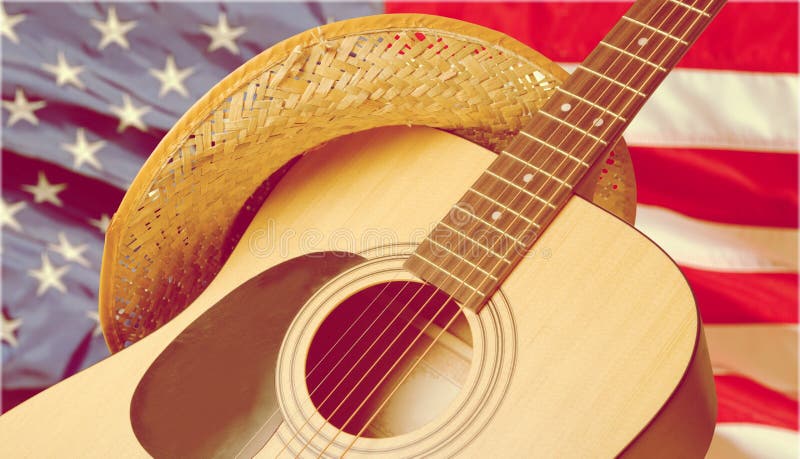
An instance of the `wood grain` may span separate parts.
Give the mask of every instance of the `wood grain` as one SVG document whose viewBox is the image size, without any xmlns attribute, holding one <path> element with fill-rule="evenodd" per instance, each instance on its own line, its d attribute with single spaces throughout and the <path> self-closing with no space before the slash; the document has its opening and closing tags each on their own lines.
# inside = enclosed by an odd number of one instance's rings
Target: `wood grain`
<svg viewBox="0 0 800 459">
<path fill-rule="evenodd" d="M 509 274 L 570 197 L 574 188 L 597 161 L 615 145 L 624 130 L 673 67 L 723 6 L 726 0 L 705 0 L 689 3 L 673 0 L 637 1 L 571 76 L 539 109 L 501 154 L 465 193 L 406 264 L 407 269 L 451 294 L 467 308 L 478 311 Z"/>
<path fill-rule="evenodd" d="M 580 198 L 573 198 L 534 247 L 537 256 L 524 259 L 503 286 L 516 333 L 501 336 L 515 345 L 514 366 L 505 373 L 510 382 L 507 388 L 493 390 L 485 396 L 498 404 L 497 410 L 453 439 L 467 444 L 459 450 L 462 457 L 513 456 L 610 457 L 628 449 L 632 456 L 648 457 L 629 444 L 636 437 L 651 450 L 674 451 L 685 457 L 703 455 L 713 428 L 713 393 L 710 389 L 707 355 L 696 352 L 700 329 L 691 293 L 677 268 L 654 244 L 625 223 Z M 493 154 L 462 139 L 435 130 L 399 127 L 382 130 L 369 137 L 341 138 L 328 147 L 338 154 L 309 154 L 292 169 L 260 211 L 218 276 L 191 306 L 148 337 L 108 359 L 60 383 L 0 417 L 0 443 L 15 457 L 147 457 L 130 426 L 130 404 L 136 386 L 157 357 L 182 330 L 244 281 L 289 258 L 318 250 L 368 251 L 376 246 L 375 239 L 361 237 L 388 228 L 397 242 L 418 243 L 464 189 L 495 158 Z M 390 448 L 393 442 L 415 440 L 413 432 L 404 437 L 358 440 L 348 457 L 366 457 L 365 447 Z M 324 237 L 312 247 L 293 236 L 276 245 L 267 235 L 299 234 L 310 228 Z M 284 446 L 278 436 L 270 438 L 258 457 L 271 457 Z M 683 374 L 693 363 L 702 369 L 699 385 L 687 385 Z M 358 236 L 341 246 L 343 230 Z M 469 320 L 476 323 L 492 310 L 487 309 Z M 436 456 L 452 453 L 445 442 Z M 689 416 L 706 422 L 682 423 Z M 472 343 L 477 352 L 489 343 Z M 407 447 L 415 447 L 426 440 L 418 439 Z M 658 435 L 645 435 L 650 427 Z M 667 421 L 652 422 L 658 416 Z"/>
</svg>

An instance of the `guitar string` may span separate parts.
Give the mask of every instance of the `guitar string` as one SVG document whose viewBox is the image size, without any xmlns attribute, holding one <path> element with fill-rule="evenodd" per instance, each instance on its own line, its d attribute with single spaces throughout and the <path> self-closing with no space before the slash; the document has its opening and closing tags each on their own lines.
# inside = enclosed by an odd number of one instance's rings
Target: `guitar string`
<svg viewBox="0 0 800 459">
<path fill-rule="evenodd" d="M 379 341 L 381 337 L 385 334 L 402 314 L 405 309 L 413 303 L 413 299 L 423 290 L 426 284 L 422 284 L 413 295 L 394 316 L 390 322 L 381 332 L 370 345 L 352 365 L 325 397 L 318 405 L 314 404 L 319 412 L 330 398 L 358 365 Z M 436 295 L 438 289 L 426 301 L 422 308 L 417 311 L 399 333 L 395 337 L 386 349 L 366 371 L 365 375 L 369 373 L 391 347 L 422 311 L 427 303 Z M 295 432 L 295 433 L 279 452 L 282 452 L 297 435 L 310 421 L 313 417 L 313 412 Z M 411 282 L 406 282 L 391 301 L 387 303 L 380 314 L 381 315 L 388 310 L 392 303 L 405 289 Z M 341 406 L 341 402 L 329 416 L 323 416 L 327 421 L 335 415 Z M 347 351 L 345 355 L 355 348 L 357 341 Z M 334 369 L 332 367 L 327 376 L 333 373 Z M 321 387 L 323 383 L 320 383 L 317 388 Z M 362 381 L 359 380 L 355 387 Z M 363 335 L 369 329 L 365 329 Z M 344 359 L 344 355 L 340 360 L 340 362 Z M 309 397 L 313 396 L 312 392 Z"/>
<path fill-rule="evenodd" d="M 432 345 L 439 339 L 437 338 L 448 328 L 446 328 L 442 329 L 437 337 L 431 344 Z M 455 317 L 457 317 L 458 313 L 457 311 L 456 316 L 455 316 L 448 322 L 448 326 L 454 321 Z M 566 160 L 566 158 L 565 157 L 559 165 L 559 168 Z M 606 114 L 608 110 L 607 108 L 601 111 L 603 112 L 601 113 Z M 577 168 L 573 170 L 568 177 L 571 177 L 572 173 L 574 173 L 575 170 L 578 170 L 578 168 Z M 588 113 L 585 113 L 581 118 L 582 121 Z M 364 426 L 364 428 L 369 425 L 370 419 Z M 615 58 L 615 62 L 619 57 L 618 54 Z M 360 408 L 360 407 L 354 412 L 355 415 Z M 421 357 L 417 360 L 417 364 L 421 359 L 422 357 Z M 682 20 L 684 16 L 685 18 L 686 13 L 684 13 L 683 17 L 681 18 Z M 596 82 L 595 82 L 592 87 L 596 86 Z M 552 157 L 553 153 L 552 153 L 548 156 L 551 157 Z M 673 13 L 674 11 L 678 8 L 673 8 Z M 381 406 L 378 410 L 378 412 L 379 412 L 382 407 Z M 674 49 L 674 45 L 672 50 L 670 50 L 671 53 Z M 423 355 L 423 358 L 426 352 L 427 354 L 427 349 L 426 351 Z M 367 400 L 368 399 L 371 394 L 367 396 Z M 662 6 L 663 8 L 663 3 L 659 9 L 659 11 Z M 382 357 L 382 356 L 378 358 L 379 361 Z M 356 388 L 360 382 L 359 380 L 359 383 L 356 384 Z M 427 329 L 427 325 L 423 330 Z M 437 317 L 438 315 L 438 313 L 442 311 L 440 310 L 441 311 L 437 312 Z M 626 66 L 626 68 L 629 63 L 630 65 L 630 61 Z M 653 35 L 656 35 L 654 34 L 650 37 L 651 39 Z M 542 184 L 542 187 L 544 187 L 544 184 Z M 447 303 L 444 303 L 446 304 L 442 306 L 444 307 Z M 391 346 L 393 343 L 388 346 L 391 347 Z M 597 144 L 598 143 L 595 143 L 595 147 Z M 556 190 L 557 193 L 558 189 L 558 187 Z M 363 427 L 362 429 L 362 434 L 363 432 Z M 352 420 L 352 416 L 351 414 L 351 418 Z M 654 17 L 656 13 L 657 14 L 656 12 L 654 15 Z M 541 191 L 541 187 L 540 190 L 538 191 Z M 538 213 L 541 213 L 541 209 L 540 212 Z M 434 295 L 432 296 L 435 296 L 435 292 Z M 446 302 L 449 302 L 449 298 L 448 301 Z M 358 437 L 357 435 L 356 440 Z M 407 303 L 406 307 L 408 305 Z M 417 339 L 419 337 L 418 335 Z M 310 439 L 313 440 L 313 439 L 314 438 Z M 663 39 L 662 42 L 664 41 Z M 495 267 L 497 266 L 496 264 Z M 429 321 L 429 323 L 428 326 L 430 323 Z M 413 342 L 412 345 L 413 347 Z M 351 392 L 352 394 L 352 389 Z M 349 393 L 348 396 L 349 398 Z M 362 404 L 363 406 L 363 401 Z M 373 417 L 374 419 L 374 414 Z M 348 422 L 349 424 L 349 419 Z M 346 423 L 345 426 L 347 425 Z M 623 70 L 625 70 L 624 68 Z M 567 116 L 569 116 L 568 114 Z M 649 78 L 648 79 L 649 81 Z M 560 189 L 560 186 L 559 187 Z M 507 187 L 506 188 L 507 190 Z M 538 217 L 538 214 L 537 215 Z M 512 223 L 513 225 L 513 222 Z M 484 281 L 485 283 L 485 280 Z M 459 287 L 460 289 L 460 286 Z M 415 340 L 416 342 L 416 339 Z M 405 352 L 404 353 L 405 355 Z M 402 356 L 401 357 L 402 359 Z M 369 370 L 368 371 L 369 373 Z M 363 381 L 363 378 L 362 379 Z M 373 391 L 374 393 L 374 390 Z M 390 395 L 391 397 L 391 394 Z M 385 405 L 385 402 L 384 403 Z M 349 451 L 349 448 L 348 449 Z M 301 451 L 302 453 L 302 450 Z M 323 452 L 324 454 L 324 451 Z"/>
<path fill-rule="evenodd" d="M 361 334 L 329 370 L 326 374 L 315 386 L 310 392 L 308 396 L 312 397 L 327 379 L 344 360 L 354 349 L 379 318 L 384 314 L 395 300 L 413 281 L 405 281 L 401 288 L 370 324 L 365 327 Z M 383 288 L 361 312 L 358 316 L 347 328 L 307 374 L 306 378 L 310 377 L 339 343 L 361 319 L 383 293 L 387 290 L 390 283 L 394 282 L 401 276 L 398 274 L 392 279 L 384 284 Z M 254 433 L 240 452 L 241 453 L 258 434 L 269 421 L 280 409 L 272 413 L 267 422 L 264 423 L 259 430 Z M 300 426 L 290 438 L 287 444 L 294 440 L 298 433 L 307 425 L 310 420 L 311 416 Z M 420 291 L 424 288 L 426 284 L 421 284 L 417 291 L 414 293 L 408 303 L 404 305 L 399 314 L 409 305 Z M 359 359 L 347 373 L 344 377 L 348 375 L 366 354 L 363 354 Z M 398 316 L 395 316 L 387 327 L 391 326 Z M 331 392 L 320 404 L 324 404 L 326 399 L 333 394 Z M 369 346 L 368 351 L 378 342 L 376 341 Z M 428 299 L 429 300 L 434 297 L 436 292 Z M 336 389 L 337 385 L 332 391 Z"/>
<path fill-rule="evenodd" d="M 403 286 L 393 298 L 389 302 L 379 314 L 367 327 L 357 339 L 339 359 L 323 378 L 308 395 L 313 396 L 318 388 L 319 389 L 327 378 L 332 374 L 335 369 L 363 338 L 366 333 L 384 312 L 390 307 L 392 303 L 406 287 L 412 283 L 412 281 L 405 281 Z M 373 299 L 370 303 L 348 327 L 321 359 L 314 366 L 307 375 L 308 378 L 331 352 L 336 346 L 375 302 L 387 289 L 390 282 L 386 283 L 381 291 Z M 383 334 L 394 322 L 399 316 L 405 308 L 411 304 L 416 296 L 427 284 L 421 284 L 417 291 L 412 296 L 408 303 L 405 304 L 401 310 L 379 336 L 370 346 L 365 352 L 368 352 L 377 342 Z M 311 415 L 304 423 L 294 434 L 279 453 L 283 451 L 286 447 L 307 424 L 311 417 Z M 344 377 L 347 377 L 349 374 L 365 355 L 364 353 L 347 373 Z M 242 450 L 254 439 L 258 436 L 259 429 L 248 441 L 245 445 Z M 439 290 L 437 289 L 428 299 L 428 301 L 434 297 Z M 320 403 L 324 404 L 328 397 L 332 396 L 332 392 Z M 391 281 L 395 281 L 399 276 L 395 276 Z M 272 415 L 275 414 L 281 410 L 276 410 Z M 333 392 L 342 381 L 332 390 Z M 412 320 L 417 317 L 415 315 Z M 428 303 L 426 302 L 423 307 Z"/>
<path fill-rule="evenodd" d="M 343 338 L 348 333 L 355 323 L 357 323 L 363 315 L 372 305 L 388 286 L 388 282 L 384 287 L 384 288 L 373 300 L 362 312 L 350 326 L 345 331 L 322 358 L 317 363 L 307 375 L 308 376 L 309 376 L 314 373 L 315 369 L 322 363 L 327 356 L 338 344 Z M 316 391 L 324 382 L 327 378 L 332 373 L 333 369 L 332 368 L 329 372 L 311 392 L 310 395 L 314 396 L 313 395 Z M 352 347 L 348 349 L 347 353 L 341 357 L 333 367 L 335 369 L 344 358 L 351 349 L 352 351 Z M 356 339 L 356 343 L 354 343 L 354 345 L 358 343 L 366 332 L 366 328 L 365 330 L 360 337 Z M 378 319 L 376 318 L 371 324 L 367 326 L 368 328 L 372 326 L 375 322 Z M 404 287 L 408 285 L 410 283 L 407 281 L 404 286 Z M 393 300 L 390 300 L 390 305 Z M 301 426 L 301 430 L 302 428 L 304 426 Z M 398 294 L 400 293 L 399 291 Z M 356 364 L 358 363 L 357 361 Z"/>
<path fill-rule="evenodd" d="M 366 313 L 386 291 L 391 283 L 396 281 L 399 275 L 385 283 L 383 288 L 350 324 L 334 343 L 308 372 L 306 375 L 307 378 L 314 374 L 321 364 L 326 360 L 328 356 L 361 319 Z M 274 411 L 267 419 L 243 445 L 235 457 L 239 458 L 241 454 L 260 433 L 263 429 L 280 410 L 280 408 Z M 312 397 L 325 381 L 339 365 L 354 347 L 354 344 L 345 352 L 322 379 L 308 395 Z M 386 310 L 385 307 L 368 326 L 364 328 L 361 335 L 356 339 L 356 343 L 361 340 L 366 332 Z M 401 289 L 390 301 L 390 303 L 394 301 L 403 289 L 410 284 L 410 281 L 406 281 Z M 293 441 L 294 437 L 289 440 Z M 301 428 L 305 426 L 305 423 Z"/>
<path fill-rule="evenodd" d="M 367 402 L 366 401 L 366 400 L 358 407 L 351 417 L 343 427 L 345 427 L 356 413 L 360 410 L 361 406 L 363 406 L 363 403 Z M 367 399 L 371 396 L 372 392 L 374 392 L 375 389 L 373 389 L 373 391 L 369 394 L 368 394 L 366 398 Z M 365 429 L 367 425 L 368 427 L 370 421 L 368 421 L 365 425 L 364 423 L 364 427 Z M 581 117 L 581 119 L 585 118 L 585 116 L 589 113 L 585 114 Z M 607 112 L 607 108 L 606 110 L 603 110 L 603 114 L 605 114 Z M 670 49 L 670 52 L 674 51 L 674 45 L 671 51 Z M 382 406 L 378 408 L 378 413 L 382 407 Z M 420 360 L 417 360 L 417 364 L 421 359 L 423 357 L 420 357 Z M 409 373 L 406 373 L 406 375 L 410 374 L 411 369 L 410 371 L 409 369 Z M 682 18 L 685 17 L 685 13 L 686 14 L 685 12 Z M 630 62 L 627 64 L 626 65 L 626 69 L 628 64 L 629 65 L 630 63 Z M 562 160 L 562 165 L 564 160 L 565 162 L 565 160 L 566 159 Z M 572 173 L 571 172 L 569 176 L 571 177 Z M 675 8 L 673 8 L 673 11 L 675 11 Z M 382 381 L 378 383 L 379 385 Z M 363 432 L 363 427 L 362 429 L 362 434 Z M 351 391 L 352 394 L 352 392 L 355 388 Z M 663 7 L 663 3 L 661 6 Z M 324 451 L 323 449 L 323 453 L 324 455 Z M 652 38 L 652 34 L 651 37 L 649 38 Z M 357 435 L 356 440 L 358 437 Z M 392 369 L 388 370 L 391 371 L 391 370 Z M 659 10 L 661 9 L 660 7 Z M 574 169 L 573 172 L 574 174 Z M 441 331 L 440 334 L 441 336 Z M 358 384 L 361 382 L 357 383 Z M 349 398 L 349 393 L 348 396 Z M 374 419 L 374 414 L 373 417 Z M 335 436 L 334 439 L 335 441 Z M 425 353 L 427 353 L 426 351 Z M 404 377 L 403 379 L 405 379 Z M 662 41 L 663 43 L 663 40 Z M 618 56 L 617 57 L 618 59 Z M 649 78 L 648 79 L 649 81 Z M 596 147 L 596 144 L 595 145 Z M 541 214 L 541 211 L 540 212 Z M 452 323 L 452 320 L 451 321 Z M 438 337 L 437 338 L 438 340 Z M 424 354 L 423 355 L 424 357 Z M 402 359 L 402 356 L 401 357 Z M 393 392 L 394 394 L 394 391 Z M 391 397 L 391 394 L 390 395 Z M 385 405 L 385 402 L 384 403 Z M 327 447 L 326 448 L 327 450 Z"/>
<path fill-rule="evenodd" d="M 347 399 L 369 374 L 369 373 L 381 360 L 399 338 L 405 332 L 415 319 L 426 307 L 430 302 L 441 290 L 434 288 L 434 290 L 430 296 L 417 311 L 412 319 L 409 320 L 403 328 L 375 361 L 359 380 L 355 383 L 342 401 L 337 406 L 332 413 L 327 416 L 323 416 L 319 411 L 319 407 L 317 407 L 317 411 L 311 413 L 306 421 L 303 425 L 307 425 L 313 415 L 319 413 L 325 420 L 314 432 L 310 438 L 305 442 L 303 446 L 294 457 L 297 458 L 310 444 L 316 436 L 326 424 L 338 411 Z M 421 328 L 420 333 L 423 333 L 428 327 L 449 303 L 453 296 L 449 296 L 444 302 L 431 319 Z M 402 355 L 395 364 L 407 353 L 416 341 L 416 337 L 415 340 L 407 347 Z M 420 291 L 430 284 L 421 283 L 415 295 Z M 409 300 L 403 307 L 401 311 L 413 303 Z M 286 442 L 281 450 L 281 452 L 289 446 Z M 374 346 L 378 342 L 377 338 L 370 347 Z M 384 330 L 384 332 L 391 327 L 391 323 Z M 298 431 L 292 437 L 292 439 L 296 438 Z M 380 381 L 376 386 L 376 387 L 380 385 Z M 333 390 L 328 396 L 332 395 Z M 391 368 L 387 373 L 391 372 Z M 420 337 L 418 333 L 417 338 Z M 454 316 L 457 317 L 458 313 Z M 352 367 L 354 368 L 357 363 Z"/>
<path fill-rule="evenodd" d="M 388 309 L 388 305 L 393 303 L 397 299 L 404 289 L 405 288 L 401 288 L 392 298 L 376 317 L 375 317 L 371 323 L 364 328 L 361 334 L 356 340 L 356 344 L 367 333 L 378 320 Z M 333 372 L 333 371 L 354 348 L 352 345 L 339 359 L 329 371 L 322 380 L 320 380 L 313 390 L 308 395 L 312 397 L 316 392 Z M 358 360 L 354 365 L 343 378 L 347 376 L 354 368 L 359 362 Z M 382 290 L 387 290 L 391 282 L 387 282 Z M 380 296 L 376 296 L 369 305 L 371 305 L 376 302 L 379 297 Z M 311 375 L 309 372 L 306 376 L 307 380 Z M 330 353 L 332 349 L 329 349 L 328 353 L 326 353 L 326 357 Z M 419 289 L 412 298 L 412 299 L 419 293 Z M 332 389 L 332 391 L 337 389 L 338 385 Z M 350 327 L 348 327 L 348 330 L 352 327 L 352 323 Z M 364 352 L 368 352 L 370 348 L 369 348 Z M 324 399 L 321 403 L 325 403 Z M 348 332 L 346 330 L 345 334 Z M 331 395 L 329 393 L 328 397 Z M 408 284 L 408 282 L 405 283 Z M 366 307 L 369 308 L 369 306 Z"/>
<path fill-rule="evenodd" d="M 364 431 L 369 424 L 373 421 L 375 417 L 383 408 L 388 401 L 404 382 L 406 378 L 410 375 L 414 368 L 413 367 L 407 371 L 401 379 L 395 386 L 391 393 L 387 396 L 383 403 L 374 411 L 372 416 L 365 422 L 362 428 L 354 438 L 342 454 L 342 458 L 349 451 Z M 676 45 L 673 45 L 667 55 L 668 55 L 674 51 Z M 689 13 L 685 11 L 680 19 L 682 20 Z M 699 15 L 693 22 L 690 27 L 693 27 L 699 18 Z M 645 83 L 647 83 L 652 75 L 650 75 L 647 79 Z M 439 336 L 445 331 L 443 329 Z M 431 343 L 430 348 L 435 343 Z M 682 36 L 681 38 L 686 38 L 686 36 Z M 711 3 L 708 4 L 707 7 L 711 5 Z M 416 363 L 420 362 L 418 360 Z M 675 11 L 673 8 L 673 12 Z"/>
<path fill-rule="evenodd" d="M 391 396 L 399 387 L 405 379 L 410 373 L 413 369 L 413 366 L 412 369 L 408 370 L 405 377 L 401 381 L 396 387 L 395 385 L 395 390 L 390 394 L 389 395 L 382 405 L 378 407 L 378 408 L 373 415 L 367 422 L 363 424 L 363 426 L 361 430 L 356 436 L 354 440 L 354 441 L 357 440 L 357 439 L 364 430 L 370 423 L 374 417 L 382 408 Z M 360 409 L 366 401 L 366 399 L 356 410 L 351 416 L 348 420 L 343 427 L 345 427 Z M 375 389 L 373 389 L 373 391 L 369 394 L 366 397 L 367 400 L 370 398 Z M 415 365 L 414 366 L 420 362 L 422 357 L 420 357 L 419 360 L 417 360 Z M 437 337 L 431 345 L 432 346 L 438 338 L 438 335 Z M 606 113 L 607 109 L 605 110 L 603 110 L 603 115 Z M 582 118 L 583 119 L 587 114 L 584 114 Z M 423 353 L 423 357 L 427 352 L 427 349 L 425 353 Z M 442 332 L 444 331 L 440 332 L 439 336 L 442 336 L 441 335 Z M 323 455 L 324 453 L 324 449 L 322 453 Z M 571 176 L 573 174 L 570 174 L 570 178 Z M 349 446 L 352 446 L 352 442 L 351 445 Z M 446 330 L 446 329 L 447 328 L 443 329 Z M 381 382 L 377 383 L 380 384 L 380 383 Z"/>
<path fill-rule="evenodd" d="M 406 372 L 399 382 L 395 386 L 386 398 L 381 404 L 373 413 L 371 417 L 363 424 L 363 426 L 342 454 L 342 456 L 347 453 L 365 430 L 370 424 L 375 417 L 383 408 L 388 401 L 399 388 L 427 353 L 438 340 L 447 329 L 457 316 L 457 313 L 439 333 L 435 339 L 430 343 L 428 347 L 422 355 L 418 357 L 413 366 L 409 369 Z M 677 44 L 674 44 L 671 49 L 667 52 L 666 56 L 662 63 L 668 59 L 670 54 L 674 51 Z M 644 80 L 646 85 L 652 77 L 657 73 L 653 72 Z M 690 26 L 690 28 L 694 26 L 701 16 L 697 16 Z M 630 101 L 626 104 L 625 109 L 631 104 L 629 103 L 636 99 L 633 96 Z M 681 17 L 680 20 L 684 19 L 688 13 L 688 9 Z M 661 8 L 665 4 L 662 4 L 658 11 L 651 17 L 651 19 L 657 15 Z M 608 108 L 602 110 L 604 116 L 608 112 Z M 355 412 L 351 416 L 351 420 L 360 408 L 360 405 Z M 630 63 L 629 61 L 622 70 L 625 71 Z M 655 50 L 649 57 L 648 55 L 648 61 L 655 54 Z M 655 34 L 654 32 L 648 39 L 648 41 L 652 39 Z M 674 7 L 670 14 L 676 11 L 678 7 Z M 569 178 L 575 170 L 578 170 L 577 166 L 570 174 L 568 177 Z M 582 121 L 588 113 L 586 113 L 581 117 L 581 121 Z M 660 40 L 662 45 L 666 40 L 666 38 Z M 320 457 L 324 454 L 325 450 L 323 450 L 321 454 L 317 457 Z M 618 94 L 612 102 L 612 103 L 616 101 Z M 662 24 L 659 25 L 659 28 L 664 25 L 662 20 Z M 371 392 L 366 398 L 367 399 L 371 396 Z M 643 63 L 639 70 L 645 65 Z M 596 141 L 593 147 L 597 145 Z M 325 449 L 330 446 L 331 442 Z M 610 126 L 607 130 L 611 130 Z M 633 80 L 631 78 L 630 84 Z M 674 31 L 674 27 L 672 31 L 670 32 Z M 592 88 L 595 86 L 593 84 Z M 335 436 L 333 440 L 335 441 Z M 585 157 L 582 159 L 586 159 Z M 346 425 L 342 427 L 346 427 Z"/>
<path fill-rule="evenodd" d="M 373 413 L 356 435 L 347 447 L 340 457 L 342 457 L 347 453 L 392 396 L 396 391 L 398 387 L 404 383 L 408 376 L 417 366 L 460 315 L 460 309 L 457 305 L 457 310 L 431 341 L 419 357 L 415 358 L 413 364 L 403 375 L 400 380 L 394 387 L 390 393 Z M 327 450 L 335 441 L 338 436 L 342 431 L 351 421 L 369 399 L 381 385 L 410 350 L 435 319 L 434 316 L 418 333 L 411 344 L 408 346 L 381 379 L 365 397 L 342 426 L 319 454 L 316 458 L 321 458 Z M 437 312 L 436 317 L 440 314 L 450 302 L 450 297 Z"/>
<path fill-rule="evenodd" d="M 366 428 L 374 417 L 382 408 L 383 404 L 380 406 L 379 406 L 376 412 L 364 425 L 364 427 L 359 433 L 354 440 L 354 441 L 357 440 L 358 436 L 360 436 L 361 432 L 362 434 L 365 427 Z M 399 382 L 397 387 L 396 385 L 395 391 L 391 391 L 393 392 L 388 396 L 390 397 L 396 391 L 400 384 L 402 384 L 403 380 L 408 376 L 413 369 L 413 366 L 406 374 L 406 376 Z M 387 399 L 384 403 L 384 405 L 387 400 L 388 402 L 388 397 Z M 350 446 L 351 448 L 352 444 L 352 442 Z M 674 51 L 674 47 L 673 45 L 673 49 Z M 584 117 L 586 116 L 584 113 Z M 418 359 L 417 364 L 419 361 Z M 370 395 L 366 396 L 369 397 Z M 670 53 L 672 51 L 671 49 Z M 324 454 L 324 449 L 323 452 Z M 649 78 L 648 79 L 649 81 Z M 605 114 L 605 111 L 604 112 Z M 571 177 L 571 174 L 570 175 Z M 440 334 L 441 336 L 441 333 Z M 437 338 L 438 340 L 438 337 Z M 352 416 L 351 417 L 352 419 Z M 327 450 L 327 447 L 326 448 Z"/>
<path fill-rule="evenodd" d="M 361 318 L 366 312 L 375 302 L 387 289 L 389 284 L 387 283 L 384 287 L 367 307 L 363 309 L 361 313 L 350 325 L 333 345 L 309 372 L 306 376 L 309 376 L 314 373 L 319 366 L 327 357 L 332 351 L 347 334 L 351 329 Z M 346 356 L 353 348 L 352 346 L 337 362 L 329 372 L 319 383 L 316 387 L 312 390 L 310 395 L 313 395 L 330 375 L 335 368 L 338 367 L 341 362 Z M 403 287 L 398 292 L 395 296 L 389 303 L 390 305 L 396 299 L 399 294 L 410 282 L 408 280 Z M 360 337 L 356 339 L 356 344 L 359 342 L 366 332 L 366 328 Z M 376 318 L 367 328 L 371 328 L 377 320 L 377 316 Z M 380 313 L 378 317 L 379 317 L 385 312 L 386 308 Z M 413 299 L 419 291 L 419 289 L 412 298 Z M 602 111 L 604 115 L 607 109 Z M 301 431 L 304 426 L 300 428 Z M 559 167 L 562 165 L 560 163 Z M 395 321 L 393 319 L 392 323 Z M 356 361 L 356 366 L 358 363 Z M 562 162 L 563 165 L 563 159 Z"/>
<path fill-rule="evenodd" d="M 398 278 L 396 276 L 392 281 L 386 282 L 380 292 L 379 291 L 372 300 L 350 324 L 334 343 L 317 362 L 307 374 L 306 376 L 310 377 L 328 356 L 352 329 L 362 318 L 366 313 L 388 289 L 390 284 Z M 330 374 L 329 372 L 320 382 L 324 382 Z M 365 330 L 373 325 L 374 321 L 364 329 Z M 313 395 L 317 388 L 315 388 L 309 395 Z M 390 302 L 395 300 L 397 295 L 394 296 Z M 337 361 L 334 367 L 338 365 L 341 361 Z M 362 334 L 357 340 L 360 339 L 364 332 Z"/>
</svg>

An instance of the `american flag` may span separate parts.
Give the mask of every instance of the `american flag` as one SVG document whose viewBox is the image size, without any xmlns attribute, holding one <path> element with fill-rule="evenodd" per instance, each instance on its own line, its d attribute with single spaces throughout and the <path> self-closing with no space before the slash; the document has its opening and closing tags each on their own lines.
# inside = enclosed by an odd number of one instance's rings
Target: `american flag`
<svg viewBox="0 0 800 459">
<path fill-rule="evenodd" d="M 2 36 L 3 176 L 0 221 L 2 228 L 2 406 L 5 411 L 41 390 L 108 356 L 97 322 L 97 292 L 104 231 L 127 186 L 158 141 L 189 106 L 229 72 L 279 40 L 330 21 L 385 12 L 431 13 L 474 22 L 507 33 L 570 69 L 583 59 L 629 7 L 630 2 L 440 3 L 36 3 L 4 3 L 0 14 Z M 626 133 L 637 177 L 639 206 L 636 226 L 663 247 L 679 263 L 694 290 L 707 331 L 719 402 L 718 425 L 709 458 L 797 457 L 797 386 L 798 4 L 793 2 L 730 2 L 645 107 Z"/>
</svg>

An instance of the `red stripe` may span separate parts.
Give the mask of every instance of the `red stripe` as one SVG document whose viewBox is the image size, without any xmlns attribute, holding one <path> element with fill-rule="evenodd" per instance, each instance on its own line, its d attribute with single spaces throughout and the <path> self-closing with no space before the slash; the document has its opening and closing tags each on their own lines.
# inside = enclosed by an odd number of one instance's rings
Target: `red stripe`
<svg viewBox="0 0 800 459">
<path fill-rule="evenodd" d="M 798 318 L 798 278 L 796 274 L 786 273 L 727 273 L 701 270 L 682 266 L 681 268 L 693 291 L 704 323 L 713 324 L 736 323 L 798 323 Z"/>
<path fill-rule="evenodd" d="M 720 375 L 715 377 L 716 390 L 718 399 L 718 411 L 717 422 L 739 422 L 754 423 L 796 430 L 798 429 L 798 402 L 794 399 L 765 387 L 747 378 L 733 375 Z"/>
<path fill-rule="evenodd" d="M 631 3 L 541 3 L 490 3 L 442 2 L 420 3 L 386 2 L 385 8 L 387 13 L 424 13 L 445 16 L 479 24 L 505 33 L 527 44 L 556 62 L 581 62 L 626 11 Z M 681 67 L 772 72 L 796 72 L 798 68 L 797 36 L 798 32 L 798 6 L 796 3 L 728 3 L 680 63 Z"/>
<path fill-rule="evenodd" d="M 641 203 L 669 208 L 689 216 L 705 220 L 743 225 L 797 228 L 798 224 L 798 155 L 781 153 L 763 153 L 693 149 L 682 149 L 630 147 L 637 183 L 637 200 Z"/>
</svg>

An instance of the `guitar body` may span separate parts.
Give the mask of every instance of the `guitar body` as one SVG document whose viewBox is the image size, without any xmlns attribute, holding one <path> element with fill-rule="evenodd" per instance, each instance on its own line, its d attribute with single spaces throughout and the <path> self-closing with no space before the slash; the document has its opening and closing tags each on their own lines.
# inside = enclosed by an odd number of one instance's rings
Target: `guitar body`
<svg viewBox="0 0 800 459">
<path fill-rule="evenodd" d="M 366 308 L 354 295 L 389 284 L 395 289 L 418 282 L 401 268 L 404 259 L 495 157 L 492 153 L 455 136 L 427 128 L 393 127 L 341 138 L 301 159 L 273 191 L 218 276 L 189 308 L 143 340 L 42 393 L 0 417 L 0 442 L 16 456 L 59 457 L 211 457 L 316 457 L 320 454 L 353 457 L 615 457 L 702 457 L 713 433 L 716 407 L 711 372 L 700 322 L 690 289 L 677 267 L 654 243 L 622 221 L 575 195 L 479 314 L 464 310 L 449 329 L 432 315 L 413 318 L 398 310 L 399 323 L 424 336 L 408 356 L 394 356 L 400 365 L 377 373 L 388 378 L 358 388 L 342 370 L 327 382 L 318 367 L 330 350 L 352 367 L 377 355 L 355 339 L 366 327 L 348 328 Z M 358 416 L 349 426 L 342 410 L 326 421 L 319 413 L 336 411 L 311 389 L 321 386 L 328 392 L 348 393 L 380 414 L 371 420 Z M 340 338 L 360 351 L 351 355 L 337 348 Z M 356 413 L 358 405 L 343 400 L 337 404 Z M 380 401 L 391 396 L 394 402 L 379 410 Z M 383 336 L 405 336 L 400 329 Z"/>
</svg>

